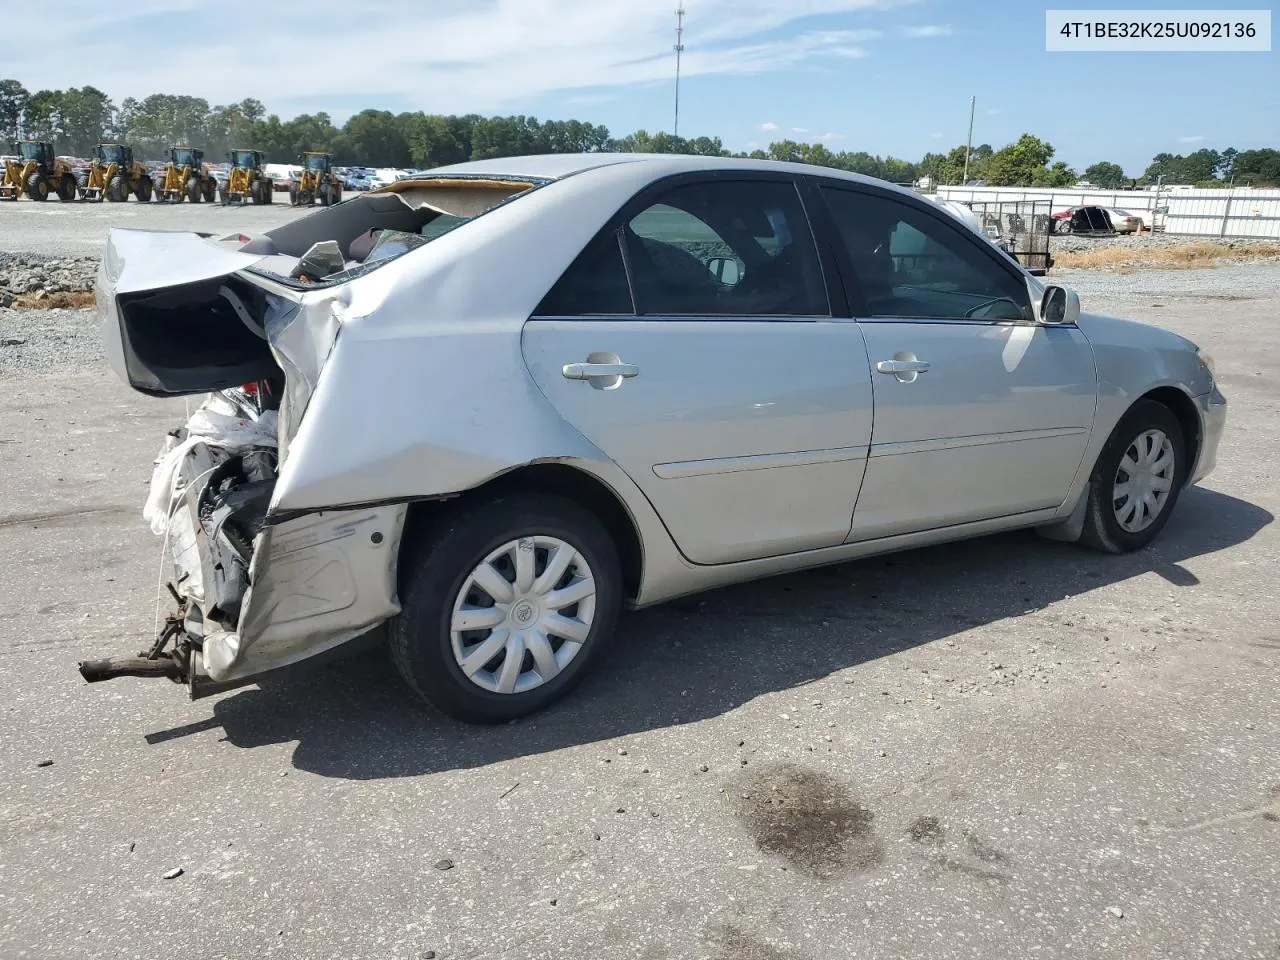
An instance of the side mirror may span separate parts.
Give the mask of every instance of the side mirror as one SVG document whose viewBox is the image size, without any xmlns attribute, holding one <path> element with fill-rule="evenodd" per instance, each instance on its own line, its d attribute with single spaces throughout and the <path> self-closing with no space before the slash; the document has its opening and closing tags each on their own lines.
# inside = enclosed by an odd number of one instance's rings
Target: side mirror
<svg viewBox="0 0 1280 960">
<path fill-rule="evenodd" d="M 745 264 L 741 261 L 734 257 L 713 257 L 706 261 L 706 266 L 712 278 L 718 282 L 727 286 L 734 286 L 741 280 L 745 270 Z"/>
<path fill-rule="evenodd" d="M 1076 292 L 1066 287 L 1052 284 L 1046 287 L 1037 312 L 1039 322 L 1048 325 L 1074 325 L 1078 320 L 1080 312 L 1079 296 Z"/>
</svg>

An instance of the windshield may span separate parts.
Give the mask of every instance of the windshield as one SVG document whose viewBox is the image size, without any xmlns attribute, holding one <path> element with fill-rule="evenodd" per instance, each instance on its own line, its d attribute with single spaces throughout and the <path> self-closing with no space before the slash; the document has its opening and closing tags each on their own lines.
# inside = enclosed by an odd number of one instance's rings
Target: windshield
<svg viewBox="0 0 1280 960">
<path fill-rule="evenodd" d="M 308 155 L 306 158 L 306 168 L 310 171 L 323 172 L 326 167 L 327 158 L 322 155 Z"/>
<path fill-rule="evenodd" d="M 37 160 L 41 159 L 41 144 L 29 142 L 22 142 L 19 147 L 21 158 L 26 161 Z"/>
<path fill-rule="evenodd" d="M 232 164 L 241 168 L 251 168 L 256 166 L 254 151 L 232 151 Z"/>
<path fill-rule="evenodd" d="M 122 163 L 122 148 L 118 145 L 100 145 L 99 150 L 102 161 L 106 163 L 114 163 L 118 164 Z"/>
<path fill-rule="evenodd" d="M 193 150 L 189 148 L 185 149 L 175 149 L 173 152 L 173 161 L 176 166 L 189 166 L 194 165 L 193 156 Z"/>
</svg>

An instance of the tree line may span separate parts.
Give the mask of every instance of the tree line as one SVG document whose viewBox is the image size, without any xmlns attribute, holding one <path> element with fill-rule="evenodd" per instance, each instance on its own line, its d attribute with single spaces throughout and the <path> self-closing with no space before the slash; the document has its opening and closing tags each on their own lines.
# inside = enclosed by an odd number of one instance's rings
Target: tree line
<svg viewBox="0 0 1280 960">
<path fill-rule="evenodd" d="M 959 184 L 965 176 L 966 146 L 925 154 L 918 162 L 860 151 L 832 151 L 824 144 L 782 140 L 748 153 L 730 153 L 718 137 L 681 137 L 642 130 L 615 139 L 607 127 L 574 120 L 541 121 L 531 116 L 482 117 L 365 110 L 353 115 L 339 128 L 326 113 L 303 114 L 284 121 L 253 97 L 226 105 L 210 105 L 206 98 L 166 94 L 124 99 L 118 106 L 102 91 L 91 86 L 30 92 L 17 80 L 0 80 L 0 142 L 34 139 L 51 141 L 57 153 L 85 157 L 98 142 L 128 142 L 141 159 L 163 159 L 169 146 L 184 144 L 203 148 L 208 159 L 218 161 L 232 148 L 263 150 L 269 162 L 291 163 L 304 150 L 331 152 L 337 165 L 427 168 L 466 161 L 527 154 L 614 151 L 748 157 L 802 162 L 846 170 L 899 183 L 912 183 L 925 176 L 940 184 Z M 1280 151 L 1272 149 L 1240 151 L 1201 149 L 1187 156 L 1159 153 L 1139 177 L 1129 177 L 1120 165 L 1104 160 L 1087 167 L 1082 175 L 1094 186 L 1115 190 L 1162 181 L 1203 186 L 1280 185 Z M 998 150 L 984 143 L 969 150 L 967 179 L 1002 186 L 1066 187 L 1075 184 L 1082 176 L 1055 156 L 1054 146 L 1033 135 L 1026 134 Z"/>
</svg>

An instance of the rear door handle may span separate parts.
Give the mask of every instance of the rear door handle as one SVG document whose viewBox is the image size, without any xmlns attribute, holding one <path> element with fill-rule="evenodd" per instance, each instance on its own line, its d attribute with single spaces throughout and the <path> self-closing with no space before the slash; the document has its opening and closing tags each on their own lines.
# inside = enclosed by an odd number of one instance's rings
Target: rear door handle
<svg viewBox="0 0 1280 960">
<path fill-rule="evenodd" d="M 929 362 L 920 360 L 884 360 L 876 362 L 876 369 L 878 373 L 894 375 L 908 373 L 921 373 L 929 371 L 931 366 Z"/>
<path fill-rule="evenodd" d="M 636 365 L 627 363 L 604 363 L 581 362 L 565 364 L 562 368 L 562 374 L 566 379 L 575 380 L 591 380 L 599 378 L 609 378 L 620 377 L 625 379 L 636 377 L 639 373 L 639 369 Z"/>
</svg>

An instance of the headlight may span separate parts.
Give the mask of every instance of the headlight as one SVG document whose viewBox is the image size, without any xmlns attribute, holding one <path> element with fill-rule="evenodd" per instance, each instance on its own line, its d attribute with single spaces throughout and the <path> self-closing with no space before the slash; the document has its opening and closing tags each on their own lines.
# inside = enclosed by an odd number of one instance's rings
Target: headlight
<svg viewBox="0 0 1280 960">
<path fill-rule="evenodd" d="M 1214 360 L 1210 354 L 1203 350 L 1197 348 L 1197 357 L 1199 361 L 1207 370 L 1211 378 L 1216 380 L 1216 373 Z"/>
</svg>

